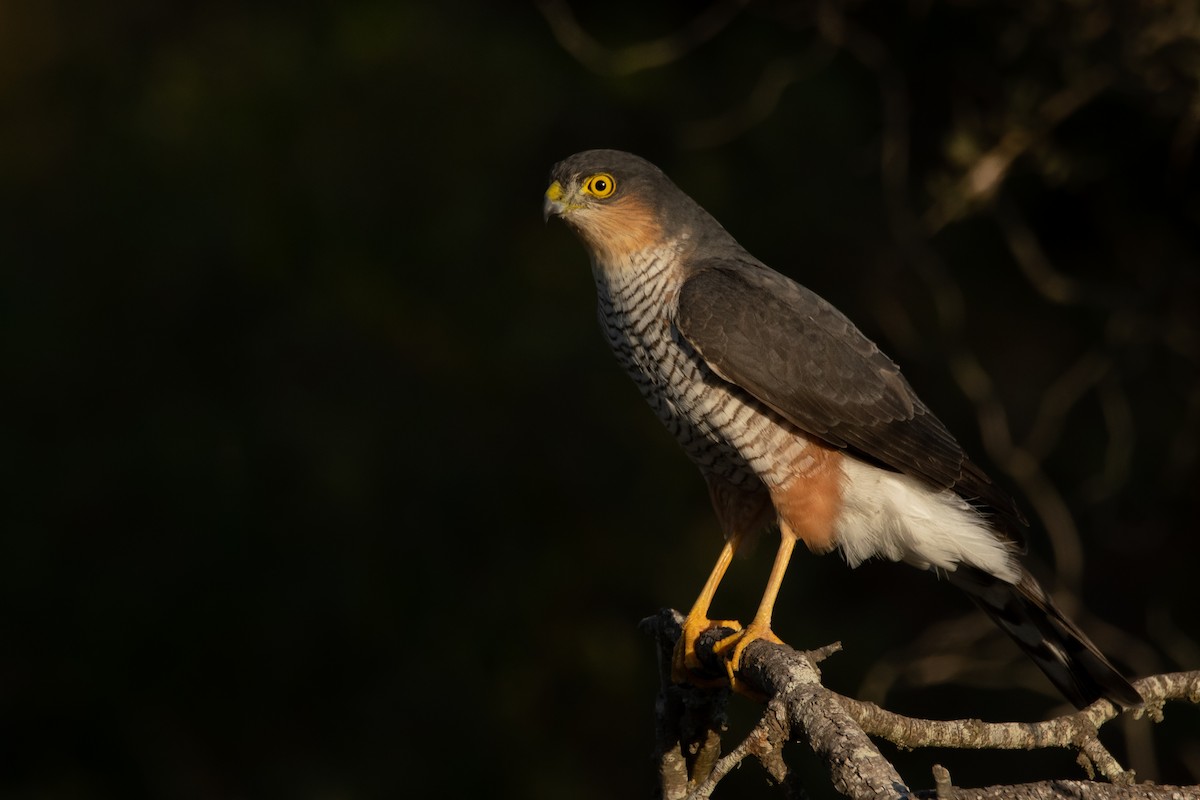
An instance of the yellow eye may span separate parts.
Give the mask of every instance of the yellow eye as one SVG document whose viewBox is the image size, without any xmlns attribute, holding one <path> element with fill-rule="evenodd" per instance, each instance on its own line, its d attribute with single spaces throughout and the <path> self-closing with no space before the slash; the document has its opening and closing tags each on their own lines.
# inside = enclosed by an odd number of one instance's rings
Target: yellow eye
<svg viewBox="0 0 1200 800">
<path fill-rule="evenodd" d="M 612 195 L 615 190 L 615 181 L 611 175 L 606 173 L 597 173 L 587 178 L 583 185 L 583 191 L 599 199 L 603 199 Z"/>
</svg>

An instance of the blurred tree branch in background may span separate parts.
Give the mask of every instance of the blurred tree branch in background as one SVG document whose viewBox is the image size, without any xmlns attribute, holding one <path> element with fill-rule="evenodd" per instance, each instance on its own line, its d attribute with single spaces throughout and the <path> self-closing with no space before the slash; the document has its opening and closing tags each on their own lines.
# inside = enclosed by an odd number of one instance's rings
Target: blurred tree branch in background
<svg viewBox="0 0 1200 800">
<path fill-rule="evenodd" d="M 611 49 L 602 45 L 580 25 L 566 0 L 536 0 L 538 7 L 550 25 L 558 43 L 577 60 L 598 74 L 614 76 L 625 76 L 667 65 L 684 57 L 725 29 L 743 8 L 749 4 L 749 0 L 735 0 L 715 3 L 699 14 L 683 29 L 662 38 L 632 45 L 619 49 Z"/>
</svg>

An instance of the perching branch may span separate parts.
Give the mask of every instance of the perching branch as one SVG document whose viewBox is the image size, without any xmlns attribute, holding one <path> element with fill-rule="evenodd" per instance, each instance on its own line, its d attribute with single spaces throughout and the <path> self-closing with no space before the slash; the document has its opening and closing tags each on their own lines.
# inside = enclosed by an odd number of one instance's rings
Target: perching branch
<svg viewBox="0 0 1200 800">
<path fill-rule="evenodd" d="M 724 728 L 729 689 L 702 689 L 670 683 L 671 653 L 680 634 L 682 614 L 668 609 L 642 622 L 658 643 L 662 683 L 656 707 L 661 796 L 673 800 L 700 800 L 710 797 L 722 778 L 751 755 L 790 793 L 799 790 L 789 783 L 790 772 L 782 757 L 783 744 L 792 739 L 806 742 L 827 766 L 833 786 L 847 798 L 906 797 L 926 794 L 911 790 L 869 737 L 881 737 L 903 748 L 938 747 L 977 749 L 1072 748 L 1090 777 L 1098 771 L 1109 783 L 1088 780 L 1055 781 L 967 790 L 954 787 L 944 769 L 935 769 L 935 788 L 927 795 L 941 798 L 974 797 L 1032 798 L 1049 797 L 1098 798 L 1200 798 L 1200 787 L 1171 787 L 1135 783 L 1135 774 L 1124 769 L 1098 739 L 1099 728 L 1125 713 L 1161 720 L 1167 700 L 1200 704 L 1200 670 L 1154 676 L 1134 682 L 1146 701 L 1144 707 L 1123 712 L 1104 699 L 1074 713 L 1041 723 L 988 723 L 978 720 L 929 720 L 906 717 L 832 692 L 821 685 L 818 663 L 841 648 L 839 644 L 808 653 L 761 641 L 748 645 L 738 677 L 765 697 L 764 715 L 747 737 L 727 754 L 720 757 L 720 738 Z M 697 657 L 714 678 L 724 673 L 720 658 L 713 653 L 713 645 L 732 631 L 721 629 L 704 633 L 697 644 Z"/>
</svg>

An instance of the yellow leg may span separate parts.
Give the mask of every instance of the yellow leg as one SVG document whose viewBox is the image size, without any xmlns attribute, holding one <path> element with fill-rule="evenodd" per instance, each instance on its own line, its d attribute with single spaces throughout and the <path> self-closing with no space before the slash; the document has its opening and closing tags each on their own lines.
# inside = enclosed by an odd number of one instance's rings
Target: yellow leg
<svg viewBox="0 0 1200 800">
<path fill-rule="evenodd" d="M 700 683 L 690 671 L 701 666 L 695 652 L 695 643 L 702 632 L 713 627 L 727 627 L 737 631 L 742 629 L 740 623 L 732 620 L 709 620 L 707 616 L 713 597 L 731 562 L 741 538 L 741 535 L 733 535 L 727 540 L 708 579 L 684 621 L 682 634 L 676 645 L 672 667 L 672 679 L 677 683 Z"/>
<path fill-rule="evenodd" d="M 772 611 L 796 541 L 795 537 L 785 532 L 782 536 L 779 548 L 762 599 L 754 617 L 748 627 L 720 641 L 714 648 L 715 653 L 726 658 L 726 667 L 732 688 L 742 693 L 748 693 L 736 677 L 736 672 L 740 667 L 740 660 L 745 649 L 751 642 L 762 639 L 781 644 L 783 643 L 771 630 Z"/>
</svg>

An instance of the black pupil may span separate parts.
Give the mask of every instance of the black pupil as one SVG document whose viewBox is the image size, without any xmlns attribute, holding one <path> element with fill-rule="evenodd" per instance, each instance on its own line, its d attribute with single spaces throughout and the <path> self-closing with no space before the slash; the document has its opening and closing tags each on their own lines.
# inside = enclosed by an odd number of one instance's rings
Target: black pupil
<svg viewBox="0 0 1200 800">
<path fill-rule="evenodd" d="M 594 190 L 599 193 L 606 192 L 608 187 L 607 181 L 603 179 L 597 179 L 594 183 Z"/>
</svg>

